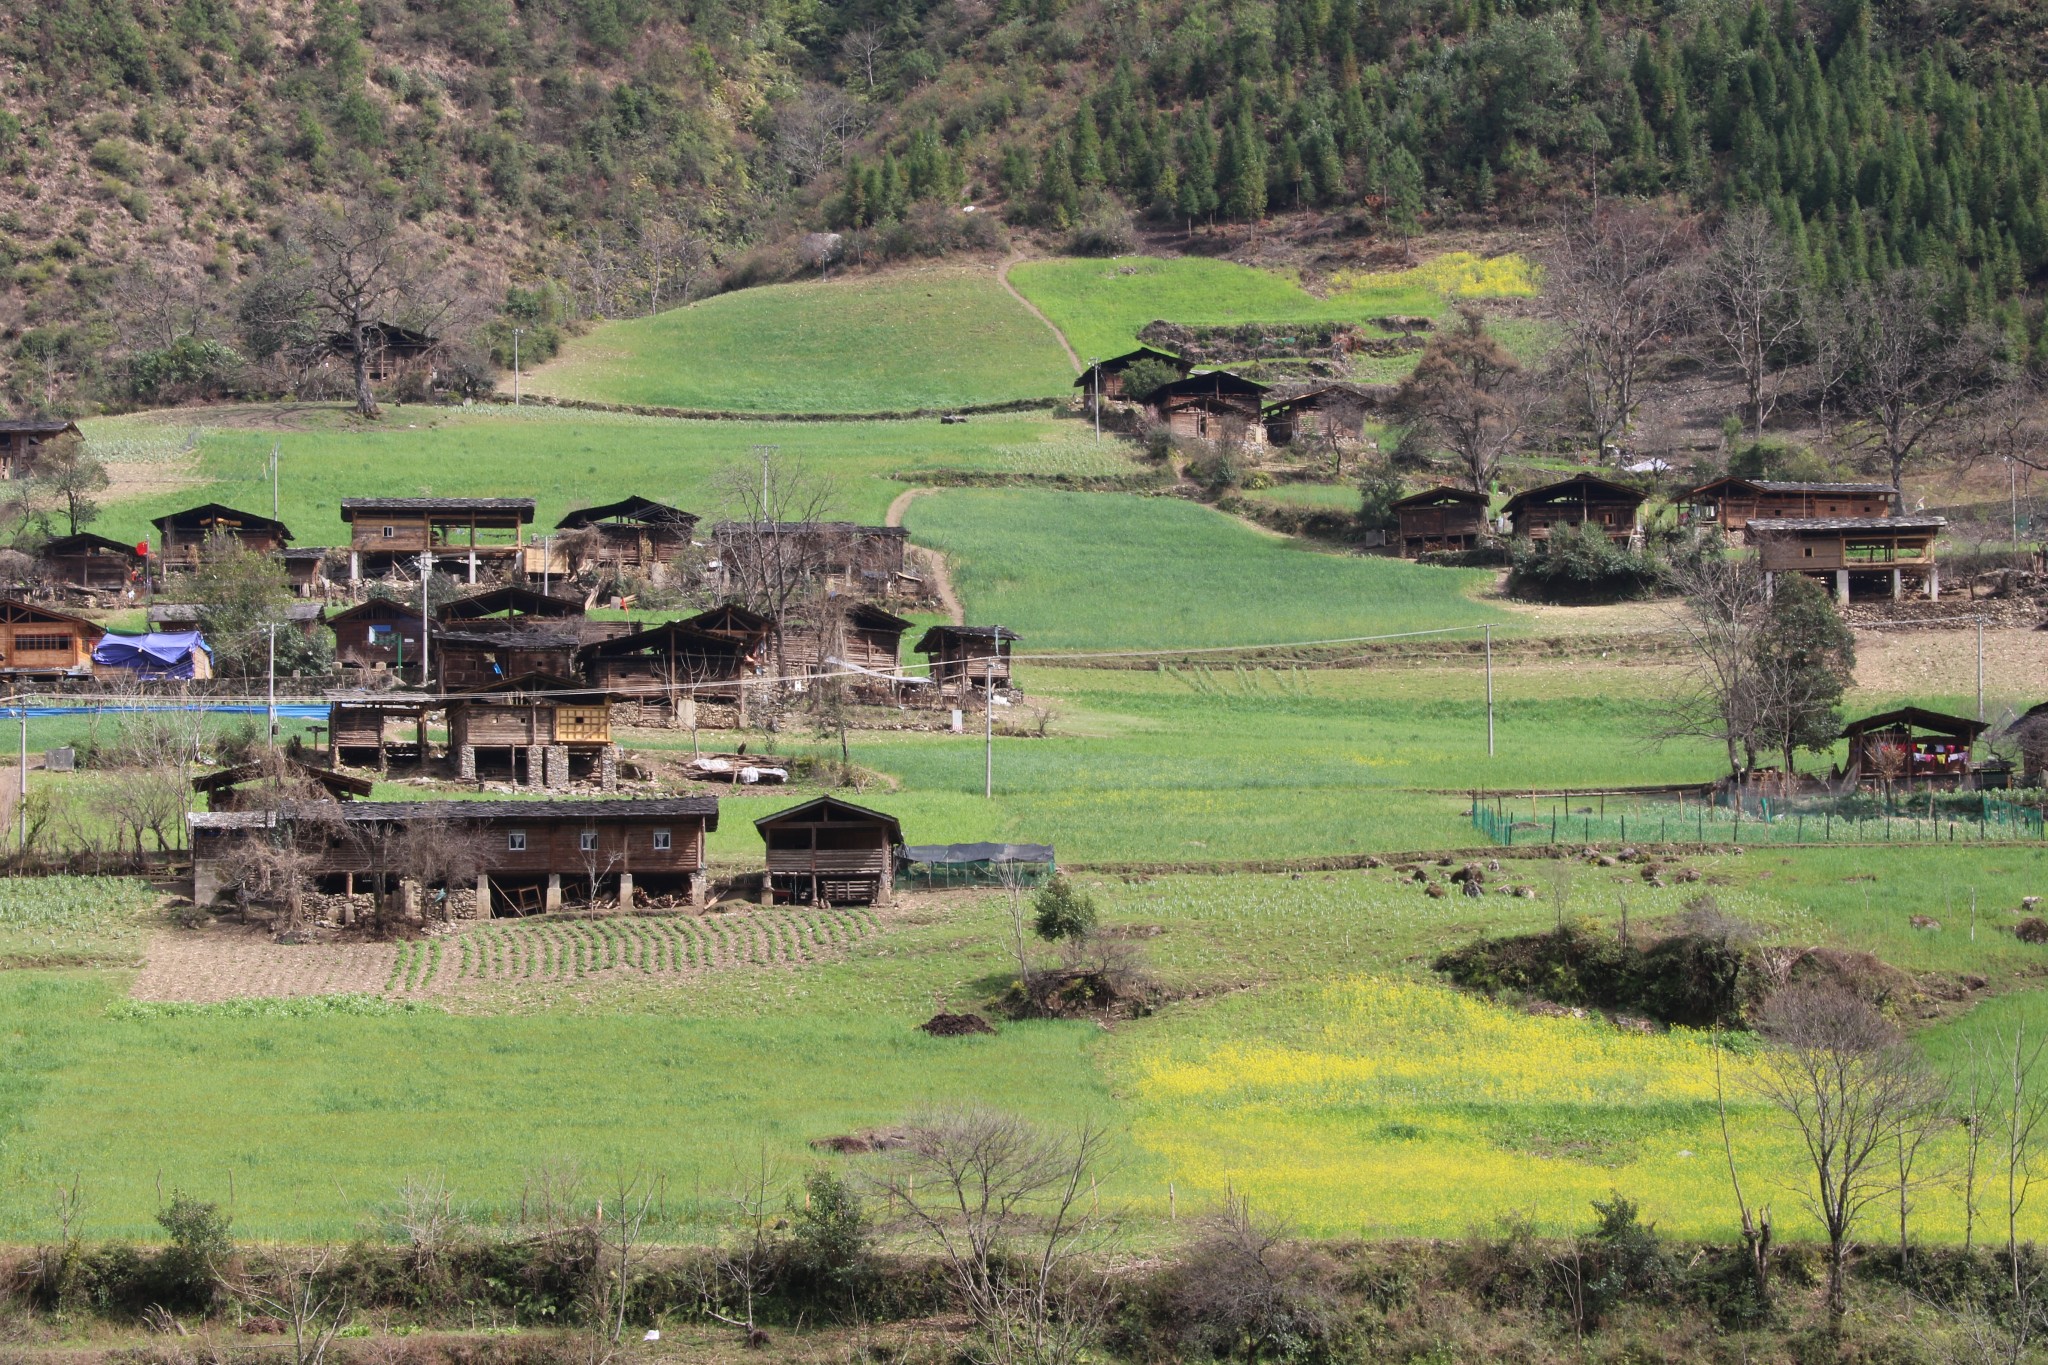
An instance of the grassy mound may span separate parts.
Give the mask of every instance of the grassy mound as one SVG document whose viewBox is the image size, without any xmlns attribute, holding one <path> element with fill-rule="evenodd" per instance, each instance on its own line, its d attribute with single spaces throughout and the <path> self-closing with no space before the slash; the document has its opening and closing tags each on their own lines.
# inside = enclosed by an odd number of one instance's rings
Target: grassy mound
<svg viewBox="0 0 2048 1365">
<path fill-rule="evenodd" d="M 1002 288 L 992 269 L 958 267 L 742 290 L 644 318 L 606 324 L 566 345 L 560 357 L 526 377 L 529 392 L 586 400 L 699 409 L 773 413 L 898 411 L 1000 402 L 1059 394 L 1071 386 L 1072 373 L 1053 335 Z"/>
</svg>

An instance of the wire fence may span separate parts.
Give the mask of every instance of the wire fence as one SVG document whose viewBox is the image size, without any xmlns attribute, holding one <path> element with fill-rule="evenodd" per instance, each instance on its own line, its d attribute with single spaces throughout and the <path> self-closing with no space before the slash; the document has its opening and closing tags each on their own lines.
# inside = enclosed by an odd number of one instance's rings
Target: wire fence
<svg viewBox="0 0 2048 1365">
<path fill-rule="evenodd" d="M 1519 811 L 1474 800 L 1470 813 L 1473 825 L 1490 841 L 1501 846 L 1646 842 L 1652 843 L 1749 844 L 2006 842 L 2044 839 L 2044 811 L 2039 808 L 1985 796 L 1974 811 L 1950 810 L 1931 815 L 1891 811 L 1842 813 L 1831 809 L 1793 809 L 1763 799 L 1754 810 L 1698 804 L 1689 809 L 1636 809 L 1604 813 L 1558 806 L 1546 811 Z"/>
</svg>

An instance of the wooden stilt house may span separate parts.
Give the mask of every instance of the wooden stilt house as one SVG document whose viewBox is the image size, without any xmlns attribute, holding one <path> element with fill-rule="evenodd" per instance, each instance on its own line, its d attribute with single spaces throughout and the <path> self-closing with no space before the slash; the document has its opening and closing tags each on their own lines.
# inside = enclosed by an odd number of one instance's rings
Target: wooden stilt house
<svg viewBox="0 0 2048 1365">
<path fill-rule="evenodd" d="M 929 628 L 915 646 L 916 652 L 927 655 L 931 682 L 943 696 L 958 696 L 993 686 L 1003 690 L 1010 686 L 1011 645 L 1022 637 L 1002 626 L 939 625 Z"/>
<path fill-rule="evenodd" d="M 833 905 L 886 903 L 891 895 L 897 851 L 904 844 L 900 826 L 894 816 L 825 795 L 754 822 L 765 842 L 767 864 L 762 903 Z"/>
<path fill-rule="evenodd" d="M 270 554 L 283 550 L 293 538 L 287 526 L 275 519 L 242 512 L 217 503 L 209 503 L 156 518 L 152 522 L 159 532 L 159 568 L 171 572 L 195 570 L 203 563 L 211 545 L 228 542 L 249 553 Z"/>
<path fill-rule="evenodd" d="M 36 554 L 39 571 L 47 581 L 81 591 L 119 591 L 140 580 L 145 560 L 133 547 L 87 531 L 49 540 Z"/>
<path fill-rule="evenodd" d="M 1412 558 L 1426 552 L 1470 550 L 1477 547 L 1491 531 L 1487 515 L 1490 499 L 1486 493 L 1446 486 L 1428 489 L 1402 498 L 1392 505 L 1398 519 L 1398 541 L 1402 557 Z"/>
</svg>

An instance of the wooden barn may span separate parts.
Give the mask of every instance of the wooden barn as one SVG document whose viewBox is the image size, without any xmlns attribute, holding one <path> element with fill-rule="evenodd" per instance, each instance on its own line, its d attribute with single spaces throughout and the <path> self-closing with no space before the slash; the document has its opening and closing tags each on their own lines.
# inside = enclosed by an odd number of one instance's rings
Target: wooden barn
<svg viewBox="0 0 2048 1365">
<path fill-rule="evenodd" d="M 288 584 L 295 594 L 302 597 L 323 595 L 333 586 L 326 576 L 325 567 L 329 555 L 335 552 L 326 547 L 285 548 L 280 555 L 284 565 Z"/>
<path fill-rule="evenodd" d="M 432 378 L 438 359 L 439 339 L 424 331 L 376 321 L 363 328 L 360 343 L 367 350 L 369 377 L 379 383 L 409 373 L 423 372 Z M 325 338 L 329 356 L 352 365 L 359 342 L 356 332 L 345 330 L 331 333 Z"/>
<path fill-rule="evenodd" d="M 893 685 L 898 675 L 902 637 L 912 627 L 912 623 L 871 603 L 835 599 L 823 604 L 822 621 L 791 619 L 782 631 L 782 663 L 792 675 L 839 672 L 848 666 L 872 674 Z"/>
<path fill-rule="evenodd" d="M 225 863 L 242 839 L 278 837 L 279 829 L 314 856 L 312 872 L 324 884 L 343 892 L 367 886 L 367 879 L 389 874 L 374 852 L 411 827 L 431 826 L 472 844 L 482 865 L 475 882 L 477 915 L 524 914 L 560 910 L 566 901 L 631 909 L 641 897 L 671 897 L 701 906 L 706 890 L 705 835 L 718 827 L 717 797 L 694 796 L 616 800 L 370 802 L 318 803 L 283 810 L 197 813 L 188 816 L 193 860 L 193 901 L 210 905 L 225 887 Z"/>
<path fill-rule="evenodd" d="M 586 643 L 584 637 L 565 622 L 492 629 L 480 622 L 478 628 L 464 629 L 435 625 L 432 636 L 431 663 L 438 688 L 445 693 L 470 692 L 528 674 L 574 677 L 577 671 L 577 655 Z"/>
<path fill-rule="evenodd" d="M 804 804 L 758 819 L 755 823 L 765 843 L 767 868 L 762 890 L 762 903 L 821 905 L 875 905 L 889 902 L 897 854 L 903 843 L 900 825 L 894 816 L 823 795 Z"/>
<path fill-rule="evenodd" d="M 421 553 L 430 553 L 438 570 L 457 574 L 474 584 L 480 566 L 491 570 L 525 572 L 524 528 L 534 520 L 534 501 L 529 498 L 392 497 L 388 498 L 343 498 L 340 503 L 340 518 L 351 526 L 349 581 L 382 575 L 395 567 L 416 574 Z"/>
<path fill-rule="evenodd" d="M 754 674 L 758 660 L 745 644 L 730 637 L 691 628 L 685 622 L 671 622 L 629 635 L 585 645 L 578 657 L 589 685 L 619 697 L 649 702 L 675 716 L 684 715 L 686 702 L 703 701 L 743 704 L 745 681 Z"/>
<path fill-rule="evenodd" d="M 1869 716 L 1846 725 L 1841 737 L 1849 743 L 1848 771 L 1860 782 L 1897 784 L 1909 787 L 1962 787 L 1972 772 L 1972 749 L 1977 739 L 1989 728 L 1988 723 L 1913 707 L 1904 707 Z"/>
<path fill-rule="evenodd" d="M 211 543 L 228 541 L 251 553 L 270 554 L 284 550 L 292 538 L 289 529 L 279 521 L 229 508 L 217 503 L 208 503 L 153 519 L 159 534 L 159 568 L 168 571 L 192 571 L 203 563 Z"/>
<path fill-rule="evenodd" d="M 1299 440 L 1323 443 L 1349 444 L 1363 441 L 1365 416 L 1380 405 L 1380 398 L 1372 393 L 1341 385 L 1328 385 L 1273 401 L 1264 407 L 1265 437 L 1271 445 L 1285 447 Z"/>
<path fill-rule="evenodd" d="M 1622 543 L 1634 540 L 1640 534 L 1639 513 L 1646 496 L 1636 490 L 1592 475 L 1580 475 L 1516 494 L 1506 501 L 1502 512 L 1510 521 L 1513 536 L 1539 542 L 1547 540 L 1555 527 L 1591 525 L 1601 528 L 1612 542 Z"/>
<path fill-rule="evenodd" d="M 325 623 L 334 635 L 336 665 L 345 670 L 388 671 L 417 677 L 421 651 L 422 625 L 420 610 L 394 600 L 376 597 L 328 617 Z"/>
<path fill-rule="evenodd" d="M 1002 626 L 937 625 L 928 629 L 913 648 L 929 660 L 929 678 L 941 695 L 957 696 L 986 689 L 992 681 L 996 688 L 1009 688 L 1011 680 L 1010 665 L 1012 643 L 1022 638 Z"/>
<path fill-rule="evenodd" d="M 76 423 L 63 419 L 0 419 L 0 479 L 10 480 L 25 477 L 33 471 L 37 452 L 44 444 L 63 438 L 84 439 Z"/>
<path fill-rule="evenodd" d="M 91 676 L 93 651 L 105 634 L 104 628 L 77 616 L 13 599 L 0 599 L 0 676 L 13 681 L 50 680 Z"/>
<path fill-rule="evenodd" d="M 1752 519 L 1879 518 L 1891 515 L 1894 491 L 1889 485 L 1873 483 L 1841 483 L 1767 480 L 1728 476 L 1695 488 L 1686 494 L 1691 522 L 1716 524 L 1731 535 L 1742 531 Z"/>
<path fill-rule="evenodd" d="M 1167 427 L 1176 438 L 1263 445 L 1266 431 L 1261 415 L 1267 386 L 1222 370 L 1194 371 L 1175 383 L 1158 387 L 1145 401 L 1155 421 Z"/>
<path fill-rule="evenodd" d="M 1931 600 L 1939 600 L 1940 578 L 1934 548 L 1947 523 L 1939 516 L 1912 515 L 1895 517 L 1751 519 L 1744 535 L 1758 549 L 1760 566 L 1768 573 L 1796 572 L 1831 583 L 1838 601 L 1850 602 L 1853 587 L 1861 587 L 1866 597 L 1874 590 L 1901 600 L 1909 583 L 1917 586 Z"/>
<path fill-rule="evenodd" d="M 430 756 L 427 716 L 438 704 L 421 696 L 390 692 L 354 690 L 329 692 L 328 758 L 332 764 L 370 767 L 387 772 L 393 760 L 425 764 Z M 408 723 L 413 733 L 409 741 L 402 734 Z"/>
<path fill-rule="evenodd" d="M 565 554 L 565 569 L 572 574 L 594 566 L 610 572 L 654 576 L 690 547 L 699 516 L 646 498 L 635 496 L 612 503 L 571 511 L 556 524 L 558 532 L 575 534 L 560 536 L 574 547 Z"/>
<path fill-rule="evenodd" d="M 1148 361 L 1171 368 L 1184 378 L 1192 368 L 1192 363 L 1170 353 L 1143 346 L 1132 351 L 1100 361 L 1086 368 L 1073 384 L 1085 400 L 1091 400 L 1098 394 L 1105 401 L 1122 399 L 1124 395 L 1124 376 L 1126 371 L 1141 362 Z"/>
<path fill-rule="evenodd" d="M 2041 703 L 2021 714 L 2007 729 L 2002 737 L 2018 751 L 2021 761 L 2021 785 L 2033 788 L 2048 787 L 2048 703 Z"/>
<path fill-rule="evenodd" d="M 209 811 L 229 811 L 276 804 L 255 800 L 248 788 L 267 779 L 266 766 L 258 761 L 219 769 L 194 777 L 190 783 L 194 792 L 205 794 Z M 295 789 L 301 792 L 316 792 L 327 800 L 342 802 L 367 798 L 374 788 L 372 780 L 309 764 L 286 756 L 281 761 L 285 770 L 294 780 Z"/>
<path fill-rule="evenodd" d="M 601 692 L 592 692 L 570 678 L 543 674 L 528 674 L 446 700 L 448 753 L 457 778 L 503 776 L 530 786 L 561 790 L 577 777 L 596 778 L 609 790 L 616 786 L 616 752 L 612 747 L 609 698 Z"/>
<path fill-rule="evenodd" d="M 86 591 L 116 591 L 124 589 L 141 578 L 146 560 L 134 547 L 88 532 L 81 532 L 49 540 L 36 554 L 38 570 L 46 581 L 65 587 Z"/>
<path fill-rule="evenodd" d="M 1398 543 L 1402 557 L 1412 558 L 1425 552 L 1470 550 L 1478 547 L 1491 531 L 1487 513 L 1490 502 L 1489 494 L 1443 485 L 1409 495 L 1391 504 L 1398 518 Z"/>
<path fill-rule="evenodd" d="M 840 522 L 771 523 L 720 522 L 712 530 L 712 551 L 723 596 L 748 597 L 756 584 L 788 576 L 790 568 L 798 566 L 824 590 L 879 599 L 920 595 L 923 580 L 905 570 L 905 556 L 908 534 L 905 528 Z"/>
</svg>

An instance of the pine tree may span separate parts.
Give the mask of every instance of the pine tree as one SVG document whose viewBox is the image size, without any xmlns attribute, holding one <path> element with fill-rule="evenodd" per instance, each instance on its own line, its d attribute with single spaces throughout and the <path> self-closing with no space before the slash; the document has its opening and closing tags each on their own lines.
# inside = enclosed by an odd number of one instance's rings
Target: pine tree
<svg viewBox="0 0 2048 1365">
<path fill-rule="evenodd" d="M 1187 128 L 1180 139 L 1179 206 L 1181 213 L 1190 220 L 1206 217 L 1214 213 L 1219 206 L 1215 177 L 1216 143 L 1205 112 L 1198 108 L 1190 113 Z"/>
<path fill-rule="evenodd" d="M 1072 227 L 1079 215 L 1079 192 L 1073 175 L 1071 153 L 1065 138 L 1054 137 L 1048 147 L 1042 162 L 1037 196 L 1041 215 L 1053 226 L 1063 230 Z"/>
<path fill-rule="evenodd" d="M 1072 141 L 1072 176 L 1077 185 L 1084 187 L 1095 187 L 1104 184 L 1102 160 L 1102 144 L 1093 109 L 1085 101 L 1076 118 Z"/>
<path fill-rule="evenodd" d="M 1383 212 L 1388 226 L 1398 235 L 1410 235 L 1419 230 L 1423 204 L 1424 182 L 1421 168 L 1411 153 L 1404 147 L 1396 147 L 1384 158 L 1380 189 L 1384 202 Z"/>
</svg>

